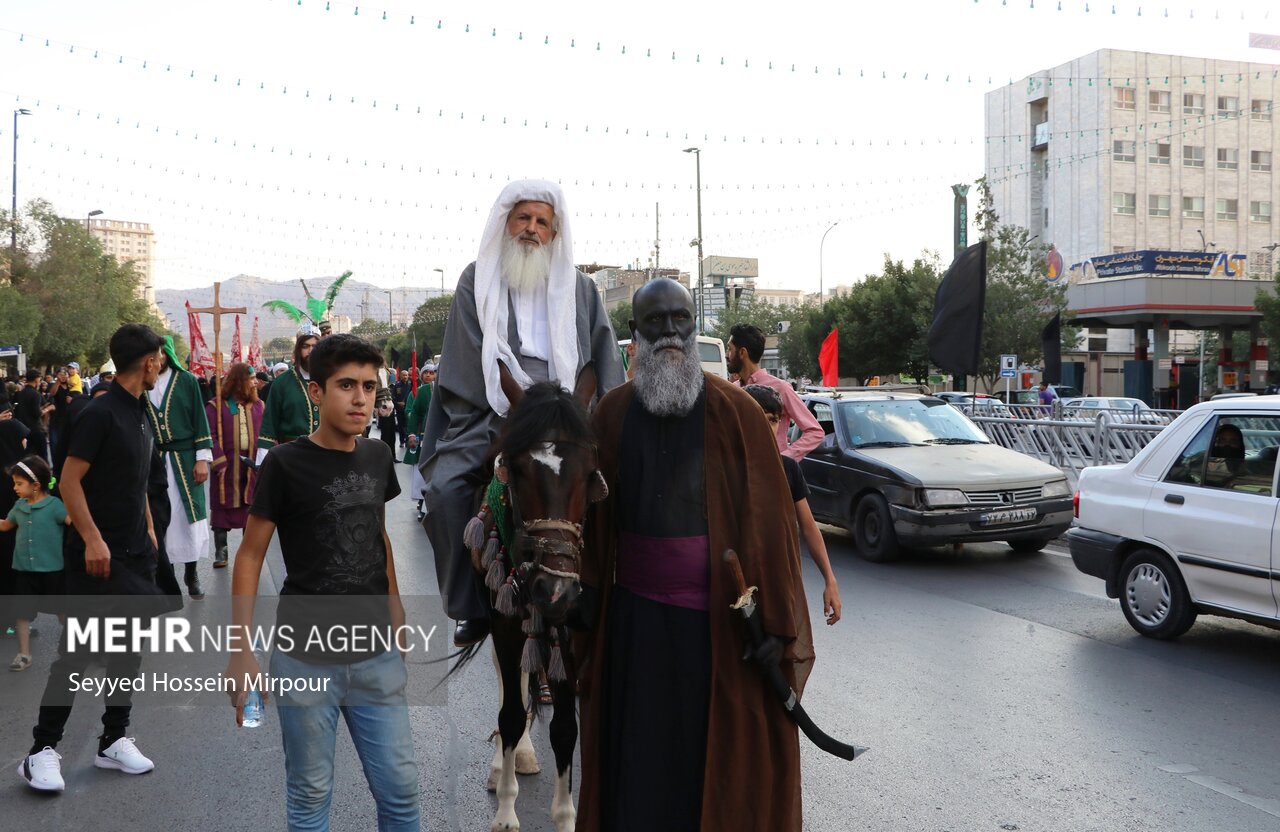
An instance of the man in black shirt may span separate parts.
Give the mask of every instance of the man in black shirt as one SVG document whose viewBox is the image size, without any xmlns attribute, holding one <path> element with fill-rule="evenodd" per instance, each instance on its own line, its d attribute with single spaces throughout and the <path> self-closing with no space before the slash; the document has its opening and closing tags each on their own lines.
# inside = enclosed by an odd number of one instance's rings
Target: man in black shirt
<svg viewBox="0 0 1280 832">
<path fill-rule="evenodd" d="M 46 436 L 43 425 L 44 402 L 39 390 L 40 374 L 38 370 L 31 369 L 25 375 L 25 385 L 18 390 L 13 398 L 14 418 L 23 423 L 28 429 L 27 452 L 46 457 Z"/>
<path fill-rule="evenodd" d="M 64 548 L 67 593 L 72 596 L 155 595 L 156 543 L 146 499 L 146 489 L 153 458 L 153 435 L 140 397 L 155 384 L 161 364 L 159 335 L 142 324 L 125 324 L 112 335 L 109 350 L 120 373 L 109 392 L 92 400 L 75 421 L 69 439 L 60 490 L 73 524 Z M 30 751 L 18 771 L 34 790 L 62 792 L 64 785 L 56 748 L 71 710 L 75 687 L 72 676 L 82 673 L 94 659 L 105 660 L 107 681 L 137 678 L 142 662 L 139 653 L 96 653 L 64 640 L 49 674 Z M 132 709 L 128 685 L 120 685 L 107 695 L 95 767 L 142 775 L 155 767 L 126 735 Z"/>
<path fill-rule="evenodd" d="M 378 390 L 382 352 L 357 336 L 338 334 L 319 340 L 310 356 L 308 392 L 320 411 L 319 426 L 309 435 L 271 448 L 261 465 L 245 535 L 236 555 L 232 580 L 234 626 L 245 633 L 223 676 L 237 687 L 230 695 L 240 724 L 248 689 L 262 672 L 249 646 L 254 601 L 268 544 L 278 529 L 286 571 L 275 631 L 291 633 L 291 648 L 278 640 L 269 665 L 271 677 L 300 679 L 323 693 L 282 694 L 278 711 L 285 753 L 287 822 L 290 829 L 327 829 L 332 792 L 335 736 L 340 711 L 345 718 L 378 808 L 379 828 L 418 829 L 420 821 L 417 772 L 405 693 L 407 674 L 402 655 L 383 644 L 338 652 L 309 644 L 314 633 L 355 632 L 355 628 L 403 626 L 404 620 L 390 543 L 384 528 L 384 505 L 400 493 L 393 456 L 385 443 L 363 438 Z"/>
</svg>

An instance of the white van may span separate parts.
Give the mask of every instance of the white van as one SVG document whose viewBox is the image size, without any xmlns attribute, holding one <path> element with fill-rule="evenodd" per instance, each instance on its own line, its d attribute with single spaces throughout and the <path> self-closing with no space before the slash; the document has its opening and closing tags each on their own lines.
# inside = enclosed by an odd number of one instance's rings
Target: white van
<svg viewBox="0 0 1280 832">
<path fill-rule="evenodd" d="M 697 336 L 699 358 L 703 370 L 726 380 L 728 375 L 724 344 L 721 340 L 708 336 Z M 623 362 L 624 370 L 629 368 L 629 357 L 627 353 L 627 347 L 631 344 L 631 339 L 624 339 L 617 341 Z"/>
</svg>

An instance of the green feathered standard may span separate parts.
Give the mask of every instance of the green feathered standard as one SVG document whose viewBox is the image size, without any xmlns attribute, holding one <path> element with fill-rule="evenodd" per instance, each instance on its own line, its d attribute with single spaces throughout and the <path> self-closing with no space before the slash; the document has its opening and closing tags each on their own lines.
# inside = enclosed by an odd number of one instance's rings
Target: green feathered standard
<svg viewBox="0 0 1280 832">
<path fill-rule="evenodd" d="M 321 321 L 328 319 L 330 312 L 345 281 L 352 276 L 353 272 L 348 270 L 330 284 L 323 298 L 314 298 L 305 282 L 301 280 L 306 298 L 303 309 L 287 301 L 281 300 L 271 300 L 264 303 L 263 308 L 271 312 L 280 312 L 296 324 L 302 324 L 304 320 L 318 326 Z"/>
</svg>

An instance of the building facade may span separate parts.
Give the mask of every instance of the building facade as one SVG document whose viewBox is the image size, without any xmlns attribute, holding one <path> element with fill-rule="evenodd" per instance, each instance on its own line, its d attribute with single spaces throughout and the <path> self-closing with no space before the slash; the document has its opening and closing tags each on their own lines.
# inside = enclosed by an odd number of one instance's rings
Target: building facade
<svg viewBox="0 0 1280 832">
<path fill-rule="evenodd" d="M 1273 245 L 1280 240 L 1280 178 L 1276 174 L 1280 126 L 1274 107 L 1280 99 L 1280 66 L 1115 50 L 1100 50 L 986 94 L 986 175 L 1000 221 L 1022 226 L 1057 250 L 1066 271 L 1092 257 L 1135 250 L 1208 251 L 1223 254 L 1222 276 L 1270 277 L 1278 263 Z"/>
<path fill-rule="evenodd" d="M 122 262 L 131 262 L 140 278 L 138 296 L 155 308 L 154 234 L 148 223 L 92 218 L 88 220 L 90 233 L 101 242 L 104 252 Z"/>
</svg>

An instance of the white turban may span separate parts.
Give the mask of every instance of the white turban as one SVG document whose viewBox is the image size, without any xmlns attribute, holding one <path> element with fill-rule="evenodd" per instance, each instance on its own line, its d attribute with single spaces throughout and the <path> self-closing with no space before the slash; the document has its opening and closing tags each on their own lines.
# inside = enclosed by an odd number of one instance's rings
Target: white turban
<svg viewBox="0 0 1280 832">
<path fill-rule="evenodd" d="M 517 180 L 505 186 L 492 210 L 482 237 L 476 263 L 474 287 L 478 318 L 483 334 L 481 355 L 488 402 L 496 414 L 505 415 L 510 405 L 500 386 L 498 360 L 502 360 L 520 386 L 527 388 L 533 381 L 524 371 L 507 341 L 509 321 L 508 290 L 501 278 L 501 258 L 508 217 L 513 208 L 521 202 L 534 201 L 551 204 L 560 228 L 551 243 L 551 261 L 547 287 L 548 325 L 550 344 L 549 377 L 558 381 L 564 389 L 571 390 L 579 367 L 576 309 L 576 272 L 572 258 L 572 243 L 567 205 L 560 186 L 545 180 Z"/>
</svg>

